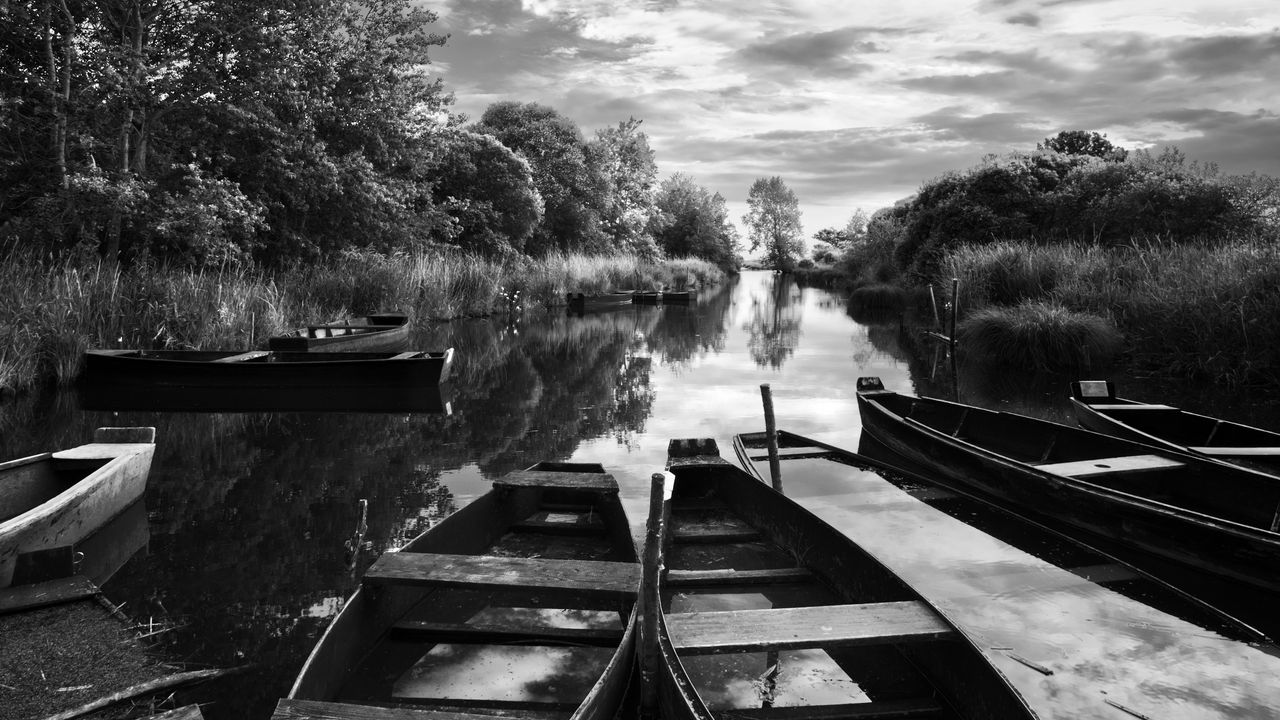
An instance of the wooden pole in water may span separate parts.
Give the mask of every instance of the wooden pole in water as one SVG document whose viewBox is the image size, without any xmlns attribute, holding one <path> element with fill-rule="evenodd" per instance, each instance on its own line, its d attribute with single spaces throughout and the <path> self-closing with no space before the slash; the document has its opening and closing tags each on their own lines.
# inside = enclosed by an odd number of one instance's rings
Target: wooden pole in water
<svg viewBox="0 0 1280 720">
<path fill-rule="evenodd" d="M 771 481 L 774 489 L 781 492 L 782 488 L 782 483 L 778 453 L 778 445 L 776 423 L 770 385 L 766 383 L 760 386 L 764 410 L 766 429 L 766 439 L 768 451 Z"/>
<path fill-rule="evenodd" d="M 652 473 L 650 503 L 643 552 L 642 583 L 639 599 L 641 614 L 640 641 L 640 695 L 641 717 L 650 720 L 657 718 L 657 694 L 658 668 L 661 661 L 658 637 L 658 616 L 661 600 L 658 580 L 661 569 L 661 527 L 664 520 L 666 473 Z"/>
<path fill-rule="evenodd" d="M 928 287 L 931 301 L 931 308 L 932 308 L 935 320 L 935 327 L 938 332 L 943 331 L 943 324 L 939 312 L 933 286 L 931 283 Z"/>
<path fill-rule="evenodd" d="M 949 341 L 952 352 L 954 354 L 956 343 L 956 329 L 958 309 L 958 294 L 959 278 L 952 278 L 951 309 L 949 336 Z"/>
</svg>

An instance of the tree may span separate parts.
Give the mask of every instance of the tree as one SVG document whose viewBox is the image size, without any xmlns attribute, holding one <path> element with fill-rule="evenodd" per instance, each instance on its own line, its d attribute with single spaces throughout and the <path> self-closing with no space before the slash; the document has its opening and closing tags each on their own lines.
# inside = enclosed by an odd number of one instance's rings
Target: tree
<svg viewBox="0 0 1280 720">
<path fill-rule="evenodd" d="M 760 178 L 753 183 L 748 196 L 748 213 L 743 217 L 751 242 L 750 250 L 754 251 L 763 244 L 766 250 L 766 261 L 775 269 L 790 270 L 803 250 L 802 228 L 800 218 L 799 202 L 795 194 L 785 184 L 779 176 L 768 178 Z"/>
<path fill-rule="evenodd" d="M 490 105 L 472 129 L 477 132 L 491 135 L 527 160 L 531 166 L 534 182 L 544 202 L 543 219 L 526 246 L 528 253 L 539 254 L 552 251 L 601 250 L 607 246 L 599 218 L 604 183 L 588 163 L 585 144 L 581 131 L 573 121 L 551 108 L 540 104 L 504 101 Z"/>
<path fill-rule="evenodd" d="M 1068 130 L 1037 144 L 1037 150 L 1051 150 L 1059 153 L 1071 155 L 1086 155 L 1113 162 L 1123 162 L 1128 155 L 1128 151 L 1111 143 L 1104 134 L 1079 130 Z"/>
<path fill-rule="evenodd" d="M 718 193 L 714 193 L 699 185 L 689 176 L 677 173 L 661 183 L 655 197 L 656 212 L 651 221 L 650 229 L 662 251 L 672 257 L 687 256 L 700 257 L 723 267 L 737 267 L 739 263 L 737 230 L 730 220 L 725 199 Z"/>
<path fill-rule="evenodd" d="M 452 130 L 445 135 L 442 152 L 437 162 L 434 191 L 435 203 L 453 218 L 457 227 L 452 242 L 466 249 L 489 254 L 500 254 L 522 250 L 541 218 L 542 200 L 533 184 L 532 172 L 527 161 L 502 144 L 494 137 L 462 130 Z"/>
<path fill-rule="evenodd" d="M 603 204 L 600 209 L 602 230 L 612 238 L 614 247 L 627 250 L 645 257 L 657 256 L 657 247 L 649 227 L 656 210 L 654 197 L 657 173 L 656 163 L 646 135 L 638 129 L 642 121 L 631 118 L 613 127 L 597 131 L 595 140 L 587 145 L 588 157 L 604 184 Z"/>
</svg>

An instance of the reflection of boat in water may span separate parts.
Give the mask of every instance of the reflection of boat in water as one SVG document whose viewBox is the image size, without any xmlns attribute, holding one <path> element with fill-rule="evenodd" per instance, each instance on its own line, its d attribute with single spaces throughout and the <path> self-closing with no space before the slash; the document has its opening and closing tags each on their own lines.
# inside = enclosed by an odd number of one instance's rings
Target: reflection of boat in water
<svg viewBox="0 0 1280 720">
<path fill-rule="evenodd" d="M 143 387 L 82 380 L 78 385 L 77 394 L 81 407 L 88 410 L 186 412 L 290 412 L 451 413 L 454 391 L 450 383 L 419 385 L 408 387 L 357 387 L 337 386 L 300 391 L 295 388 L 244 388 L 199 386 Z"/>
<path fill-rule="evenodd" d="M 290 694 L 277 708 L 276 717 L 363 717 L 364 706 L 400 705 L 428 710 L 542 717 L 613 718 L 630 683 L 633 649 L 633 611 L 640 573 L 634 546 L 615 482 L 599 465 L 543 463 L 497 480 L 491 490 L 395 552 L 384 553 L 367 571 L 361 586 L 334 620 L 303 667 Z"/>
<path fill-rule="evenodd" d="M 441 352 L 309 352 L 161 350 L 90 350 L 85 353 L 85 374 L 91 381 L 150 386 L 192 386 L 290 388 L 371 387 L 411 387 L 435 384 L 447 380 L 455 352 L 450 348 Z"/>
<path fill-rule="evenodd" d="M 1047 421 L 931 398 L 920 398 L 887 391 L 875 377 L 858 380 L 858 401 L 864 429 L 894 452 L 991 500 L 1043 517 L 1211 575 L 1275 591 L 1280 590 L 1280 485 L 1273 476 L 1181 453 Z"/>
<path fill-rule="evenodd" d="M 971 642 L 886 567 L 853 542 L 785 496 L 720 458 L 714 441 L 671 441 L 669 466 L 676 482 L 671 492 L 669 529 L 664 536 L 666 575 L 662 582 L 660 650 L 665 662 L 658 693 L 663 718 L 766 717 L 841 718 L 866 717 L 1033 718 L 1025 704 Z"/>
<path fill-rule="evenodd" d="M 372 315 L 351 317 L 342 322 L 314 325 L 299 328 L 285 335 L 268 338 L 268 348 L 273 351 L 383 351 L 400 349 L 408 339 L 410 324 L 409 316 L 403 313 L 383 313 Z"/>
<path fill-rule="evenodd" d="M 1280 433 L 1182 410 L 1166 405 L 1145 403 L 1116 397 L 1113 383 L 1109 381 L 1080 381 L 1072 383 L 1072 406 L 1077 422 L 1087 429 L 1257 470 L 1280 476 Z"/>
<path fill-rule="evenodd" d="M 145 502 L 138 500 L 87 538 L 75 545 L 74 569 L 75 573 L 88 579 L 97 585 L 102 586 L 131 559 L 149 544 L 150 530 Z"/>
<path fill-rule="evenodd" d="M 139 499 L 146 486 L 154 450 L 154 428 L 98 428 L 92 444 L 0 463 L 0 587 L 7 587 L 14 579 L 15 574 L 33 554 L 57 552 L 86 538 Z"/>
</svg>

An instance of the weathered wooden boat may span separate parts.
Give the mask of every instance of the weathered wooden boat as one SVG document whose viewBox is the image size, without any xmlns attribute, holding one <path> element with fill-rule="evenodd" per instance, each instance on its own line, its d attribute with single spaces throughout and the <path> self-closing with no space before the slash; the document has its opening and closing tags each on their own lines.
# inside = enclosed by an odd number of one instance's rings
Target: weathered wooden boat
<svg viewBox="0 0 1280 720">
<path fill-rule="evenodd" d="M 444 382 L 450 374 L 454 351 L 450 348 L 442 352 L 311 352 L 156 350 L 88 350 L 85 355 L 85 382 L 90 383 L 112 383 L 155 386 L 213 386 L 250 388 L 410 387 Z"/>
<path fill-rule="evenodd" d="M 408 338 L 410 330 L 410 317 L 404 313 L 393 312 L 351 317 L 345 321 L 300 327 L 285 335 L 269 337 L 268 348 L 273 351 L 331 352 L 336 351 L 385 351 L 402 349 Z"/>
<path fill-rule="evenodd" d="M 662 295 L 662 303 L 688 303 L 696 300 L 697 294 L 694 290 L 671 291 L 663 290 Z"/>
<path fill-rule="evenodd" d="M 334 620 L 303 667 L 288 698 L 279 702 L 274 718 L 471 718 L 472 714 L 605 720 L 614 716 L 628 690 L 634 656 L 634 611 L 640 576 L 634 544 L 614 479 L 597 464 L 542 463 L 496 480 L 491 490 L 395 552 L 384 553 L 366 572 L 361 586 Z"/>
<path fill-rule="evenodd" d="M 45 453 L 0 463 L 0 587 L 9 587 L 17 579 L 21 582 L 26 562 L 37 562 L 41 555 L 69 549 L 138 501 L 146 486 L 154 450 L 154 427 L 120 428 L 103 427 L 96 430 L 93 443 L 65 450 Z"/>
<path fill-rule="evenodd" d="M 300 392 L 295 388 L 216 386 L 143 386 L 91 381 L 77 383 L 76 393 L 80 407 L 89 410 L 124 411 L 196 412 L 302 412 L 411 413 L 451 414 L 455 392 L 451 383 L 399 386 L 333 386 Z"/>
<path fill-rule="evenodd" d="M 661 291 L 640 291 L 638 290 L 633 293 L 633 302 L 636 304 L 660 304 L 662 300 L 663 294 Z"/>
<path fill-rule="evenodd" d="M 566 293 L 566 303 L 570 309 L 579 311 L 612 308 L 618 306 L 632 305 L 633 301 L 633 291 L 626 290 L 593 294 L 577 293 Z"/>
<path fill-rule="evenodd" d="M 656 703 L 664 720 L 727 718 L 1034 718 L 1019 696 L 964 635 L 895 575 L 837 530 L 722 458 L 713 440 L 672 440 L 668 467 L 674 479 L 665 531 L 662 535 L 665 575 L 661 578 L 656 651 L 661 657 Z"/>
<path fill-rule="evenodd" d="M 993 411 L 944 400 L 909 396 L 885 390 L 878 378 L 859 378 L 857 394 L 864 431 L 904 458 L 975 491 L 987 499 L 1132 547 L 1199 572 L 1272 591 L 1280 591 L 1280 482 L 1273 476 L 1179 452 L 1015 414 Z"/>
<path fill-rule="evenodd" d="M 1079 381 L 1071 383 L 1071 402 L 1077 422 L 1084 428 L 1119 437 L 1255 469 L 1280 476 L 1280 433 L 1187 411 L 1161 404 L 1150 404 L 1116 397 L 1114 384 L 1110 381 Z"/>
</svg>

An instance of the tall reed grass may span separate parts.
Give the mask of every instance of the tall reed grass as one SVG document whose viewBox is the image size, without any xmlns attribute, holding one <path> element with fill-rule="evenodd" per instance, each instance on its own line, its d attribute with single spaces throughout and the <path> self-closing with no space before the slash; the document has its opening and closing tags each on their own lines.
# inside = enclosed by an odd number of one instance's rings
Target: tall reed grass
<svg viewBox="0 0 1280 720">
<path fill-rule="evenodd" d="M 460 253 L 389 255 L 350 251 L 325 264 L 271 273 L 256 269 L 226 267 L 192 271 L 142 265 L 124 270 L 98 265 L 55 264 L 15 254 L 0 259 L 0 286 L 6 289 L 6 302 L 0 305 L 0 393 L 23 391 L 45 383 L 68 384 L 79 374 L 84 350 L 93 347 L 239 348 L 258 345 L 268 336 L 302 324 L 383 310 L 407 309 L 418 320 L 444 320 L 504 313 L 520 315 L 563 302 L 566 292 L 591 292 L 620 287 L 703 286 L 721 282 L 724 274 L 713 264 L 692 259 L 646 262 L 631 256 L 554 255 L 541 259 L 492 260 Z"/>
<path fill-rule="evenodd" d="M 1051 301 L 1068 309 L 1108 318 L 1126 335 L 1135 364 L 1163 374 L 1235 384 L 1258 382 L 1280 384 L 1280 299 L 1280 238 L 1240 237 L 1193 245 L 1144 242 L 1112 249 L 1089 245 L 1042 245 L 1020 242 L 1005 242 L 957 248 L 944 259 L 943 273 L 961 280 L 963 305 L 971 309 L 1028 299 Z"/>
</svg>

